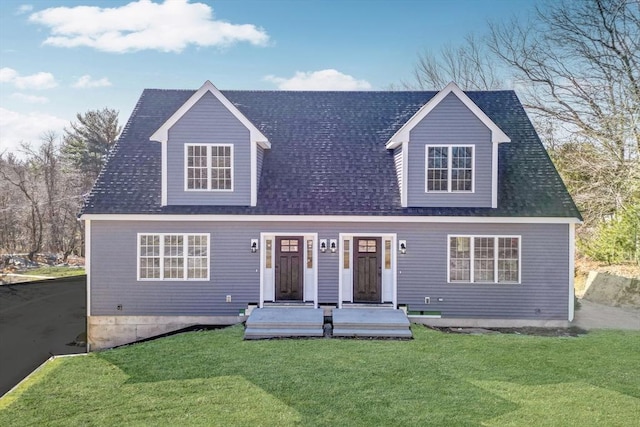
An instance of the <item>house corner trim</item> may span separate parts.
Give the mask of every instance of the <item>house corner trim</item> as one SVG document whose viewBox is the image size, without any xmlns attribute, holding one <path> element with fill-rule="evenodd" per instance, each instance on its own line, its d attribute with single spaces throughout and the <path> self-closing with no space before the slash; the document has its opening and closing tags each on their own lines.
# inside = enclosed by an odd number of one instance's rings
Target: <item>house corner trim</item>
<svg viewBox="0 0 640 427">
<path fill-rule="evenodd" d="M 569 267 L 568 276 L 569 286 L 568 317 L 568 321 L 572 322 L 574 318 L 575 306 L 575 291 L 574 287 L 575 267 L 575 223 L 570 223 L 569 226 Z"/>
</svg>

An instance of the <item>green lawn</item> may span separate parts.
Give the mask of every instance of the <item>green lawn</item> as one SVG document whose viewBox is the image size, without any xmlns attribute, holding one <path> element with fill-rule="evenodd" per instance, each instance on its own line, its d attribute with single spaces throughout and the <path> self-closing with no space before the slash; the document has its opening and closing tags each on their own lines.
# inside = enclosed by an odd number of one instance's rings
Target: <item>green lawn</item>
<svg viewBox="0 0 640 427">
<path fill-rule="evenodd" d="M 467 335 L 447 334 L 414 325 L 414 341 L 389 341 L 332 339 L 243 341 L 241 325 L 226 329 L 182 334 L 82 357 L 56 359 L 24 387 L 0 400 L 0 426 L 43 425 L 124 425 L 285 426 L 289 425 L 364 426 L 451 426 L 636 426 L 640 411 L 640 332 L 603 331 L 572 338 L 541 337 L 520 335 Z"/>
<path fill-rule="evenodd" d="M 33 269 L 26 270 L 23 274 L 36 276 L 59 277 L 65 277 L 82 275 L 86 274 L 84 268 L 63 266 L 57 266 L 53 267 L 48 266 L 44 267 L 40 267 Z"/>
</svg>

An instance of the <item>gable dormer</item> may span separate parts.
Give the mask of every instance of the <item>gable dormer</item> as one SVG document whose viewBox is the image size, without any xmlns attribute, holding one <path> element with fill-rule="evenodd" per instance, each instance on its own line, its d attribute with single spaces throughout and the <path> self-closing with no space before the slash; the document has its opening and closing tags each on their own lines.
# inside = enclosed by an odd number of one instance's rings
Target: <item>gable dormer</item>
<svg viewBox="0 0 640 427">
<path fill-rule="evenodd" d="M 452 81 L 416 112 L 387 142 L 386 148 L 394 151 L 394 158 L 403 207 L 497 207 L 498 169 L 498 144 L 505 142 L 510 142 L 510 138 Z"/>
<path fill-rule="evenodd" d="M 211 82 L 207 81 L 149 138 L 162 144 L 162 206 L 171 205 L 215 205 L 256 206 L 257 194 L 260 167 L 264 149 L 270 149 L 269 141 Z"/>
</svg>

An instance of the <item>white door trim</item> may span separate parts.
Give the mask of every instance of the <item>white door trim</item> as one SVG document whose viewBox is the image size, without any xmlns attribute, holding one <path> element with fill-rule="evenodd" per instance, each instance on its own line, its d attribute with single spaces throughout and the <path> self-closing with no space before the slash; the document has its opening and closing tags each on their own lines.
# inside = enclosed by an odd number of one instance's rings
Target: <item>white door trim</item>
<svg viewBox="0 0 640 427">
<path fill-rule="evenodd" d="M 382 293 L 381 298 L 383 298 L 385 285 L 391 286 L 392 302 L 395 308 L 397 305 L 397 233 L 339 233 L 339 249 L 338 282 L 338 308 L 342 308 L 343 302 L 343 288 L 346 286 L 343 282 L 344 264 L 344 252 L 343 243 L 345 239 L 350 239 L 349 264 L 349 274 L 353 275 L 353 256 L 355 249 L 353 243 L 353 237 L 377 237 L 381 238 L 381 242 L 382 248 L 381 253 L 383 269 L 384 271 L 384 243 L 385 239 L 391 239 L 391 272 L 390 283 L 382 282 Z M 353 302 L 353 295 L 351 295 L 350 302 Z M 384 279 L 384 275 L 381 277 Z"/>
<path fill-rule="evenodd" d="M 295 236 L 303 237 L 303 301 L 313 301 L 314 308 L 318 308 L 318 233 L 301 231 L 295 231 L 285 232 L 280 231 L 276 232 L 260 232 L 260 294 L 259 307 L 263 307 L 265 301 L 275 301 L 275 271 L 274 269 L 276 245 L 276 237 Z M 313 283 L 313 290 L 310 292 L 306 292 L 308 275 L 306 266 L 307 252 L 307 248 L 306 241 L 311 238 L 313 242 L 312 252 L 313 260 L 311 275 Z M 266 239 L 272 239 L 271 268 L 269 272 L 266 266 Z M 274 286 L 270 289 L 265 289 L 267 280 Z"/>
</svg>

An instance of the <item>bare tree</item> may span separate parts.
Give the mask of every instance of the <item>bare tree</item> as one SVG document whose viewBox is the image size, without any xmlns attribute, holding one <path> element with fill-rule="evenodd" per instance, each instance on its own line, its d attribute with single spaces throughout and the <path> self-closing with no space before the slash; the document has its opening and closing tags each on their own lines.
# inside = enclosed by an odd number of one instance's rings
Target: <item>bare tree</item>
<svg viewBox="0 0 640 427">
<path fill-rule="evenodd" d="M 26 230 L 26 238 L 23 244 L 28 249 L 28 256 L 29 260 L 34 261 L 34 257 L 37 252 L 41 250 L 44 238 L 44 226 L 43 215 L 40 206 L 41 194 L 39 190 L 39 182 L 41 175 L 37 164 L 29 160 L 21 160 L 10 153 L 4 162 L 0 163 L 0 178 L 5 183 L 15 188 L 24 200 L 27 214 L 24 220 L 24 227 Z"/>
<path fill-rule="evenodd" d="M 490 90 L 504 87 L 505 82 L 500 76 L 497 66 L 491 59 L 492 54 L 483 42 L 473 34 L 465 36 L 465 43 L 459 46 L 448 45 L 444 47 L 437 53 L 427 50 L 418 55 L 418 61 L 414 68 L 413 79 L 409 82 L 403 82 L 402 86 L 406 89 L 429 90 L 440 90 L 453 80 L 464 90 Z"/>
<path fill-rule="evenodd" d="M 121 129 L 118 123 L 118 113 L 114 110 L 105 108 L 77 115 L 78 123 L 71 123 L 62 141 L 52 132 L 45 133 L 37 149 L 26 143 L 22 144 L 19 157 L 12 153 L 0 152 L 0 252 L 27 252 L 30 260 L 34 261 L 36 253 L 45 250 L 62 255 L 64 261 L 82 246 L 82 225 L 77 219 L 84 195 L 88 191 L 100 172 L 104 159 L 115 142 Z"/>
<path fill-rule="evenodd" d="M 491 24 L 490 49 L 513 71 L 525 106 L 533 115 L 536 123 L 554 123 L 551 138 L 556 148 L 563 144 L 570 144 L 560 152 L 568 159 L 567 166 L 572 168 L 581 163 L 589 172 L 589 182 L 583 183 L 577 198 L 602 199 L 600 208 L 586 214 L 598 215 L 605 211 L 612 212 L 634 199 L 636 191 L 632 184 L 640 179 L 639 161 L 640 141 L 640 2 L 628 0 L 550 1 L 545 7 L 537 9 L 535 19 L 525 23 L 513 20 L 505 24 Z"/>
<path fill-rule="evenodd" d="M 62 254 L 64 262 L 72 252 L 78 248 L 80 225 L 76 218 L 81 206 L 82 197 L 79 193 L 80 185 L 77 173 L 73 170 L 63 168 L 60 144 L 55 133 L 47 131 L 42 138 L 42 143 L 36 151 L 26 144 L 22 151 L 27 155 L 27 159 L 38 168 L 41 179 L 42 192 L 41 209 L 45 222 L 45 248 L 53 252 Z"/>
<path fill-rule="evenodd" d="M 16 187 L 5 182 L 0 172 L 0 252 L 5 253 L 15 253 L 20 246 L 21 228 L 19 217 L 16 213 L 16 207 L 18 200 L 22 200 L 22 195 Z M 0 171 L 9 171 L 9 165 L 4 154 L 0 154 Z"/>
</svg>

